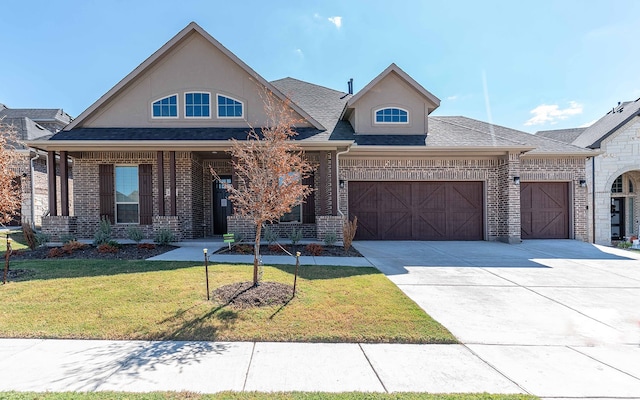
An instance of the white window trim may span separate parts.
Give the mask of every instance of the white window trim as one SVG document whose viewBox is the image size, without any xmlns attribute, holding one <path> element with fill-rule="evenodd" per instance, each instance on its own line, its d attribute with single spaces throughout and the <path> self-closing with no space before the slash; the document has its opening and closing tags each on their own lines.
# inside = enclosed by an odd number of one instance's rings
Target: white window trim
<svg viewBox="0 0 640 400">
<path fill-rule="evenodd" d="M 216 118 L 219 119 L 234 119 L 236 120 L 245 119 L 245 102 L 243 101 L 223 93 L 216 93 Z M 238 117 L 234 116 L 231 117 L 227 116 L 221 116 L 219 115 L 219 111 L 218 96 L 222 96 L 233 100 L 239 102 L 242 106 L 242 115 Z"/>
<path fill-rule="evenodd" d="M 185 119 L 211 119 L 212 112 L 211 111 L 211 92 L 203 91 L 186 91 L 188 92 L 184 92 L 184 114 L 183 114 Z M 209 116 L 187 116 L 187 103 L 186 98 L 187 94 L 195 94 L 197 93 L 204 94 L 208 94 L 209 96 Z"/>
<path fill-rule="evenodd" d="M 115 164 L 114 167 L 114 221 L 116 225 L 140 225 L 140 199 L 136 202 L 118 202 L 117 197 L 117 167 L 134 167 L 138 168 L 138 194 L 140 189 L 140 185 L 139 170 L 140 166 L 136 164 Z M 118 204 L 138 204 L 138 215 L 137 222 L 118 222 Z"/>
<path fill-rule="evenodd" d="M 409 125 L 410 123 L 410 114 L 409 110 L 406 109 L 401 107 L 395 106 L 385 106 L 374 110 L 373 115 L 373 124 L 376 125 Z M 376 115 L 378 111 L 384 110 L 387 109 L 396 109 L 401 110 L 407 113 L 407 121 L 405 122 L 377 122 L 376 119 Z"/>
<path fill-rule="evenodd" d="M 177 119 L 180 117 L 179 110 L 179 97 L 180 99 L 179 93 L 173 93 L 175 94 L 171 94 L 164 96 L 155 99 L 150 102 L 150 110 L 151 118 L 154 119 Z M 153 111 L 153 107 L 154 103 L 162 100 L 166 98 L 172 97 L 173 96 L 177 97 L 176 98 L 176 115 L 175 117 L 171 116 L 154 116 Z"/>
</svg>

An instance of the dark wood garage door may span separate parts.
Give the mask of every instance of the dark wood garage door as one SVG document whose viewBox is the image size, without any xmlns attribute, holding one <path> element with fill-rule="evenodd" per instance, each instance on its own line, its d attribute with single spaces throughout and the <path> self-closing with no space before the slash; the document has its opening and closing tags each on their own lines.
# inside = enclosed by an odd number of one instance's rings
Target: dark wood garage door
<svg viewBox="0 0 640 400">
<path fill-rule="evenodd" d="M 569 212 L 568 183 L 564 182 L 523 182 L 521 185 L 521 192 L 520 196 L 521 204 L 521 235 L 522 239 L 542 239 L 557 238 L 564 239 L 569 238 Z"/>
<path fill-rule="evenodd" d="M 483 240 L 483 182 L 349 182 L 349 218 L 358 217 L 357 240 Z"/>
</svg>

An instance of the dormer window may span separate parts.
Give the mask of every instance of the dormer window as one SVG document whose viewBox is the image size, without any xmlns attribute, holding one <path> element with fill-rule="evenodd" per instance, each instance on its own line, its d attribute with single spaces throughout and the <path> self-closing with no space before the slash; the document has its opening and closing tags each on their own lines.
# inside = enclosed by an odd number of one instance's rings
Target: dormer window
<svg viewBox="0 0 640 400">
<path fill-rule="evenodd" d="M 153 118 L 177 118 L 177 95 L 171 95 L 158 100 L 152 103 L 152 114 Z"/>
<path fill-rule="evenodd" d="M 408 111 L 400 108 L 384 108 L 375 111 L 375 124 L 406 124 L 409 122 L 408 115 Z"/>
<path fill-rule="evenodd" d="M 189 92 L 185 94 L 185 118 L 210 118 L 210 93 L 204 92 Z"/>
<path fill-rule="evenodd" d="M 244 118 L 244 105 L 241 101 L 225 96 L 221 95 L 217 95 L 218 109 L 218 118 Z"/>
</svg>

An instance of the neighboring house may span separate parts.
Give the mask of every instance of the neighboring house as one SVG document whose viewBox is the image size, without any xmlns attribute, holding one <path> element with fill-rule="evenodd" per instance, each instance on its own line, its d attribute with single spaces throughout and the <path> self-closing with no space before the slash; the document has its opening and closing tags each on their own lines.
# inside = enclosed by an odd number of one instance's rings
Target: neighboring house
<svg viewBox="0 0 640 400">
<path fill-rule="evenodd" d="M 15 217 L 11 225 L 19 225 L 23 223 L 28 223 L 35 227 L 40 227 L 42 217 L 48 213 L 48 185 L 46 153 L 28 147 L 23 144 L 19 144 L 17 150 L 20 154 L 19 163 L 15 166 L 16 174 L 16 183 L 20 185 L 22 207 L 20 211 Z M 20 142 L 43 139 L 49 137 L 63 129 L 73 119 L 61 109 L 19 109 L 9 108 L 0 103 L 0 122 L 13 127 Z M 69 175 L 70 183 L 73 177 Z"/>
<path fill-rule="evenodd" d="M 313 186 L 314 194 L 273 226 L 284 237 L 292 228 L 303 229 L 304 236 L 321 239 L 330 231 L 341 236 L 343 219 L 358 216 L 357 240 L 499 240 L 512 243 L 531 238 L 573 238 L 585 241 L 587 192 L 579 183 L 585 180 L 585 160 L 594 152 L 553 140 L 463 117 L 430 117 L 441 101 L 393 63 L 355 95 L 288 78 L 269 83 L 196 24 L 191 23 L 93 104 L 62 131 L 48 139 L 29 142 L 33 146 L 48 152 L 49 158 L 74 159 L 74 216 L 63 206 L 44 220 L 44 230 L 56 236 L 70 231 L 88 239 L 95 234 L 102 216 L 112 221 L 114 235 L 125 238 L 127 226 L 139 226 L 149 238 L 160 229 L 172 229 L 179 239 L 197 238 L 231 232 L 249 236 L 253 228 L 247 220 L 233 214 L 220 183 L 214 182 L 209 172 L 210 166 L 227 182 L 237 184 L 228 151 L 230 138 L 245 139 L 249 125 L 259 127 L 267 123 L 260 94 L 266 89 L 282 100 L 291 99 L 290 106 L 299 122 L 296 139 L 317 169 L 305 183 Z"/>
<path fill-rule="evenodd" d="M 640 99 L 620 103 L 590 127 L 563 130 L 537 131 L 536 135 L 560 140 L 580 147 L 598 150 L 600 154 L 587 161 L 587 185 L 589 193 L 589 239 L 600 244 L 607 244 L 638 234 L 640 219 L 640 200 L 638 196 L 640 189 Z"/>
</svg>

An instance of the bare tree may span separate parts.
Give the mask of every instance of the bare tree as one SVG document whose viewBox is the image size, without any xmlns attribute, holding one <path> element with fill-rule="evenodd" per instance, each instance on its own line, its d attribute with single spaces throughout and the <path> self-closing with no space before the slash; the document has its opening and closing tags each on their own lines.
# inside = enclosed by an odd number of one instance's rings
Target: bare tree
<svg viewBox="0 0 640 400">
<path fill-rule="evenodd" d="M 10 222 L 15 214 L 21 206 L 20 191 L 15 179 L 17 175 L 16 170 L 19 155 L 16 150 L 17 140 L 17 134 L 15 128 L 11 125 L 5 124 L 0 119 L 0 224 L 6 224 Z"/>
<path fill-rule="evenodd" d="M 258 271 L 260 256 L 260 240 L 263 223 L 277 220 L 286 213 L 291 211 L 292 207 L 301 202 L 313 191 L 301 181 L 311 173 L 312 167 L 305 157 L 302 150 L 292 139 L 297 134 L 294 128 L 296 121 L 287 101 L 281 101 L 268 91 L 263 95 L 264 107 L 267 118 L 266 126 L 262 127 L 259 132 L 251 127 L 246 140 L 241 141 L 233 139 L 229 152 L 232 156 L 232 162 L 237 178 L 237 186 L 225 185 L 236 213 L 251 220 L 256 226 L 254 256 L 253 283 L 256 287 L 259 283 Z M 215 179 L 221 179 L 212 168 L 211 172 Z"/>
</svg>

